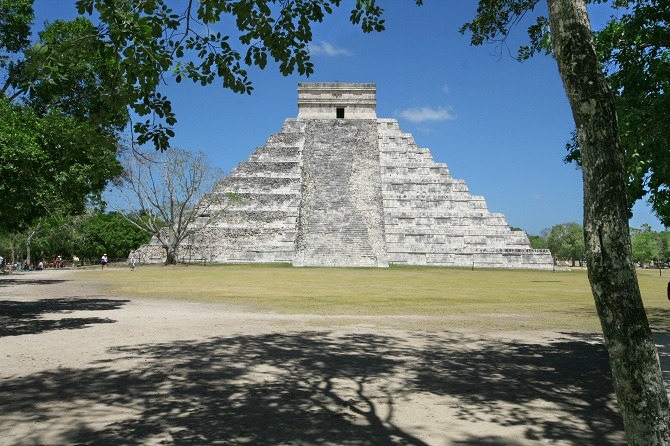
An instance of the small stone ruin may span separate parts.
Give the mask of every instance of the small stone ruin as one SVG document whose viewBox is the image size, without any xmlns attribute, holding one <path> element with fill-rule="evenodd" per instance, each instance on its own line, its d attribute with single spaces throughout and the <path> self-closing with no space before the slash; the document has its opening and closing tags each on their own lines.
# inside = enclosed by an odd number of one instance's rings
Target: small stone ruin
<svg viewBox="0 0 670 446">
<path fill-rule="evenodd" d="M 342 267 L 385 267 L 393 264 L 459 267 L 551 269 L 553 264 L 549 250 L 531 250 L 526 232 L 510 230 L 503 214 L 490 212 L 483 197 L 470 194 L 465 180 L 453 179 L 445 163 L 435 163 L 429 150 L 417 146 L 412 135 L 400 129 L 397 120 L 376 118 L 376 85 L 371 83 L 337 83 L 299 83 L 298 88 L 298 117 L 285 120 L 281 132 L 274 134 L 245 161 L 240 163 L 205 199 L 217 203 L 211 212 L 199 218 L 200 231 L 180 247 L 179 259 L 186 262 L 253 263 L 287 262 L 295 266 Z M 164 254 L 155 240 L 134 253 L 145 261 L 164 261 Z M 231 192 L 238 200 L 229 200 Z"/>
</svg>

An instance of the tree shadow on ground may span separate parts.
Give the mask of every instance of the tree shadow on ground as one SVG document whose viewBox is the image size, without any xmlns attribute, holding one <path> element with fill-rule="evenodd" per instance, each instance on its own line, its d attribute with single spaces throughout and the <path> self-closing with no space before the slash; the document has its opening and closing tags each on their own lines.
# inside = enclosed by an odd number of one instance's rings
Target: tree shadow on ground
<svg viewBox="0 0 670 446">
<path fill-rule="evenodd" d="M 612 404 L 614 396 L 605 347 L 590 340 L 563 339 L 550 345 L 485 340 L 462 334 L 430 335 L 412 334 L 414 344 L 403 338 L 370 334 L 338 334 L 318 332 L 301 332 L 292 334 L 247 335 L 196 342 L 188 341 L 115 348 L 110 358 L 85 369 L 57 369 L 2 382 L 0 390 L 0 420 L 16 443 L 40 443 L 48 434 L 54 443 L 86 445 L 137 445 L 149 443 L 191 445 L 215 444 L 234 445 L 424 445 L 420 418 L 411 426 L 398 427 L 394 414 L 418 394 L 455 401 L 443 424 L 447 426 L 453 419 L 469 423 L 480 420 L 504 426 L 521 426 L 526 442 L 559 440 L 578 445 L 603 445 L 622 444 L 622 421 Z M 517 445 L 498 435 L 466 436 L 464 432 L 453 445 Z M 74 408 L 88 417 L 58 419 Z M 30 423 L 30 429 L 20 431 L 19 423 Z"/>
<path fill-rule="evenodd" d="M 3 278 L 0 281 L 0 287 L 12 286 L 21 285 L 51 285 L 63 283 L 69 281 L 62 279 L 42 279 L 38 278 L 30 279 Z"/>
<path fill-rule="evenodd" d="M 550 345 L 471 340 L 478 346 L 472 351 L 457 351 L 435 348 L 422 353 L 422 366 L 416 378 L 416 387 L 434 393 L 448 395 L 458 394 L 463 404 L 456 410 L 459 418 L 476 422 L 483 417 L 501 426 L 525 426 L 525 437 L 530 440 L 566 441 L 576 445 L 626 444 L 611 434 L 624 431 L 621 417 L 614 405 L 614 391 L 607 352 L 599 337 L 581 334 L 579 338 L 570 337 Z M 456 443 L 476 445 L 485 444 L 507 444 L 492 437 L 476 437 L 469 441 Z M 558 416 L 559 411 L 566 411 L 575 423 Z M 503 410 L 510 405 L 514 407 L 513 411 Z M 437 346 L 440 340 L 434 339 Z"/>
<path fill-rule="evenodd" d="M 661 367 L 666 385 L 666 389 L 667 387 L 670 392 L 670 333 L 666 332 L 654 332 L 654 339 L 657 346 Z"/>
<path fill-rule="evenodd" d="M 646 308 L 647 318 L 648 316 L 649 323 L 653 331 L 660 332 L 670 332 L 670 309 L 664 308 L 653 307 L 651 308 Z"/>
<path fill-rule="evenodd" d="M 93 317 L 83 318 L 79 317 L 75 318 L 43 319 L 45 314 L 66 314 L 78 311 L 92 311 L 115 310 L 120 308 L 129 300 L 117 300 L 97 298 L 71 297 L 69 298 L 60 298 L 42 299 L 35 301 L 14 301 L 0 300 L 0 337 L 36 334 L 51 330 L 74 329 L 84 328 L 93 324 L 116 322 L 108 318 Z"/>
<path fill-rule="evenodd" d="M 521 446 L 528 443 L 522 443 L 510 439 L 503 436 L 495 435 L 480 436 L 474 435 L 469 435 L 463 440 L 457 440 L 449 444 L 452 446 Z"/>
</svg>

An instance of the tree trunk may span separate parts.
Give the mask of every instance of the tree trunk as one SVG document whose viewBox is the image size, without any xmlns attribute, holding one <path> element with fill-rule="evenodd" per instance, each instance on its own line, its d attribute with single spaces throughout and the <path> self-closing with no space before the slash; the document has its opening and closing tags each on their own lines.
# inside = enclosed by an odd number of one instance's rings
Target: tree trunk
<svg viewBox="0 0 670 446">
<path fill-rule="evenodd" d="M 552 43 L 565 91 L 569 100 L 578 133 L 578 139 L 582 152 L 584 199 L 584 225 L 588 274 L 609 355 L 617 395 L 629 444 L 649 446 L 670 444 L 668 398 L 663 381 L 657 353 L 643 305 L 632 258 L 628 221 L 624 156 L 620 145 L 614 98 L 604 76 L 594 48 L 592 33 L 584 0 L 548 0 Z"/>
<path fill-rule="evenodd" d="M 177 264 L 177 251 L 175 247 L 173 246 L 165 246 L 166 254 L 166 258 L 165 265 L 172 265 Z"/>
<path fill-rule="evenodd" d="M 11 255 L 11 263 L 13 266 L 16 262 L 16 248 L 14 240 L 12 240 L 10 249 Z"/>
<path fill-rule="evenodd" d="M 167 239 L 164 243 L 164 247 L 166 251 L 166 265 L 172 265 L 177 264 L 177 257 L 178 247 L 179 243 L 174 230 L 170 224 L 167 229 Z"/>
<path fill-rule="evenodd" d="M 31 251 L 30 247 L 31 245 L 31 241 L 37 230 L 33 230 L 27 235 L 26 240 L 26 261 L 27 259 L 29 266 L 31 263 Z"/>
</svg>

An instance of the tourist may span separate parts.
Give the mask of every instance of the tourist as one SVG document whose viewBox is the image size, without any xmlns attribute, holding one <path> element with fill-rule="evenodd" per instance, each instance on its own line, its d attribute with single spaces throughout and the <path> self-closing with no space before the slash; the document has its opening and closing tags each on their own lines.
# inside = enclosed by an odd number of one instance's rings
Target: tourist
<svg viewBox="0 0 670 446">
<path fill-rule="evenodd" d="M 104 269 L 105 266 L 108 262 L 107 254 L 105 252 L 101 258 L 100 262 L 101 264 L 101 269 Z"/>
<path fill-rule="evenodd" d="M 135 255 L 131 255 L 130 262 L 130 267 L 131 271 L 134 271 L 135 269 L 136 260 L 134 256 Z"/>
</svg>

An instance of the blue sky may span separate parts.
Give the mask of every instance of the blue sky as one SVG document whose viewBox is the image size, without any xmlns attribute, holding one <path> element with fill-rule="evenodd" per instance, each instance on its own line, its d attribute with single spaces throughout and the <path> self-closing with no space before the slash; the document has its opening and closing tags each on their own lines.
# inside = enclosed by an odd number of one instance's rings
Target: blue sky
<svg viewBox="0 0 670 446">
<path fill-rule="evenodd" d="M 178 120 L 173 145 L 189 150 L 205 152 L 214 165 L 228 172 L 243 161 L 273 133 L 280 132 L 284 119 L 297 117 L 297 82 L 372 82 L 377 84 L 377 117 L 398 119 L 402 131 L 412 133 L 418 145 L 430 149 L 436 161 L 446 163 L 454 177 L 465 180 L 472 194 L 484 196 L 490 211 L 504 213 L 510 225 L 522 228 L 533 234 L 559 223 L 582 220 L 582 179 L 579 171 L 563 162 L 566 143 L 574 126 L 555 62 L 550 56 L 539 56 L 520 64 L 503 49 L 502 57 L 495 56 L 496 46 L 471 47 L 467 36 L 461 36 L 457 29 L 474 16 L 477 4 L 474 0 L 449 1 L 427 0 L 418 8 L 412 0 L 389 0 L 381 2 L 385 8 L 386 32 L 366 34 L 347 20 L 354 0 L 344 0 L 342 7 L 315 27 L 312 51 L 315 73 L 308 78 L 296 75 L 283 77 L 272 62 L 264 70 L 250 69 L 249 73 L 255 89 L 251 96 L 234 94 L 215 84 L 205 87 L 188 83 L 166 85 L 163 91 L 171 98 Z M 74 0 L 35 0 L 37 22 L 75 16 Z M 631 227 L 646 223 L 656 230 L 664 229 L 643 202 L 635 207 Z M 526 23 L 514 30 L 508 44 L 512 56 L 525 37 Z M 605 20 L 609 11 L 601 7 L 591 11 L 594 27 Z"/>
</svg>

